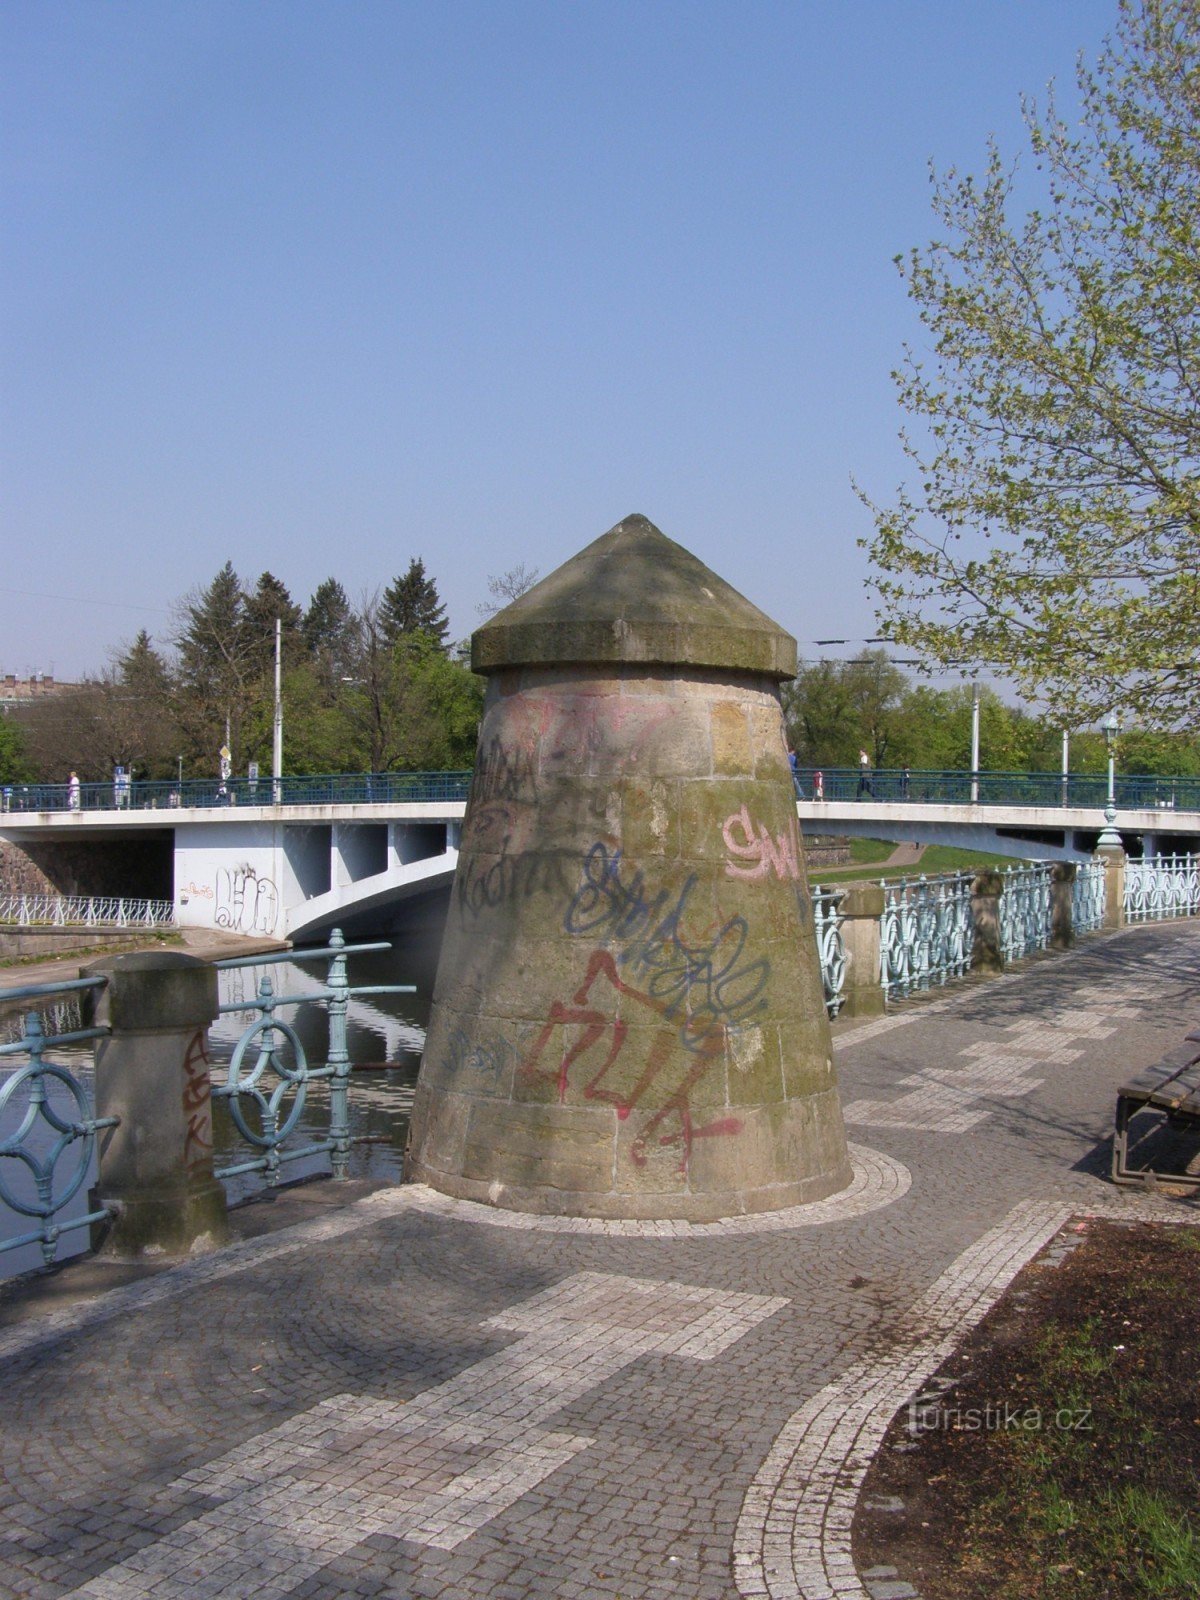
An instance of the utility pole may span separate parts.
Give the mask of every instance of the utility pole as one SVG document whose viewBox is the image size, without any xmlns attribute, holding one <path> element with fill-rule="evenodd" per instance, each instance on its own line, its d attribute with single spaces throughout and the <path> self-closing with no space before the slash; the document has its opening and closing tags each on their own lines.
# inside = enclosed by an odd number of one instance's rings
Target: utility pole
<svg viewBox="0 0 1200 1600">
<path fill-rule="evenodd" d="M 979 797 L 979 746 L 980 724 L 980 692 L 978 682 L 973 687 L 971 749 L 971 804 L 977 804 Z"/>
<path fill-rule="evenodd" d="M 273 762 L 273 779 L 272 792 L 273 804 L 277 806 L 281 803 L 281 787 L 283 740 L 283 716 L 281 690 L 281 618 L 275 618 L 274 687 Z"/>
</svg>

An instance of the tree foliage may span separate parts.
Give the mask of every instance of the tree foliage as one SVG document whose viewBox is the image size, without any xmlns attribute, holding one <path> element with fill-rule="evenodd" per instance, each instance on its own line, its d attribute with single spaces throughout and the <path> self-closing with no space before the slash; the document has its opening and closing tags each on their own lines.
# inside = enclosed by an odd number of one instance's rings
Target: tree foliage
<svg viewBox="0 0 1200 1600">
<path fill-rule="evenodd" d="M 872 554 L 884 634 L 941 662 L 989 665 L 1078 727 L 1115 705 L 1161 726 L 1195 726 L 1198 718 L 1196 629 L 1200 599 L 1200 0 L 1121 0 L 1117 30 L 1092 70 L 1080 63 L 1081 112 L 1077 129 L 1059 118 L 1052 93 L 1044 109 L 1027 102 L 1025 124 L 1045 203 L 1025 211 L 1019 202 L 1020 176 L 993 144 L 981 180 L 950 171 L 934 182 L 939 238 L 898 263 L 933 345 L 927 358 L 910 352 L 897 380 L 900 403 L 914 426 L 904 441 L 918 480 L 889 507 L 871 505 L 876 525 Z"/>
<path fill-rule="evenodd" d="M 445 609 L 440 600 L 434 580 L 427 575 L 422 559 L 414 558 L 405 574 L 399 576 L 385 589 L 379 608 L 379 617 L 387 643 L 393 644 L 403 636 L 424 632 L 440 647 L 445 647 L 448 627 Z"/>
</svg>

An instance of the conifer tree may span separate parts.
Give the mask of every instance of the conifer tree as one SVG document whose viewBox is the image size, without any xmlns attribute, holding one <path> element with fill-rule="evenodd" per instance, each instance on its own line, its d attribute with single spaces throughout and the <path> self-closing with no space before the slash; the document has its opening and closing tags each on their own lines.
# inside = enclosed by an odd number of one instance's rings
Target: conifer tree
<svg viewBox="0 0 1200 1600">
<path fill-rule="evenodd" d="M 426 575 L 423 559 L 414 558 L 405 574 L 396 578 L 384 591 L 380 607 L 380 621 L 386 640 L 393 645 L 401 636 L 422 632 L 430 636 L 440 648 L 445 648 L 448 625 L 445 609 L 440 600 L 434 580 Z"/>
</svg>

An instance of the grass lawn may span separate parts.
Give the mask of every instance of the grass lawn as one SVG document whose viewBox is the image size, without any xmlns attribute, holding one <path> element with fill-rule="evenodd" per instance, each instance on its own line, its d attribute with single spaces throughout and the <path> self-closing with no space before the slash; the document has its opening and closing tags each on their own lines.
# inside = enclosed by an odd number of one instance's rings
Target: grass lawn
<svg viewBox="0 0 1200 1600">
<path fill-rule="evenodd" d="M 896 878 L 966 870 L 999 869 L 1020 864 L 1016 859 L 982 851 L 939 845 L 927 846 L 918 864 L 886 869 L 880 865 L 893 854 L 897 847 L 896 841 L 852 838 L 850 842 L 851 864 L 845 867 L 815 868 L 809 873 L 813 879 L 823 883 L 829 880 Z"/>
</svg>

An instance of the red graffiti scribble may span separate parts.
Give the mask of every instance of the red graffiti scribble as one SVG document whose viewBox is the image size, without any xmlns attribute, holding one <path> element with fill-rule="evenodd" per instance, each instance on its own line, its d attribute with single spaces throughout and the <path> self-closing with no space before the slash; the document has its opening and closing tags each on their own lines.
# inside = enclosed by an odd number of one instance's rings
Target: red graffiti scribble
<svg viewBox="0 0 1200 1600">
<path fill-rule="evenodd" d="M 565 1102 L 572 1068 L 609 1034 L 601 1063 L 582 1088 L 583 1099 L 612 1104 L 619 1120 L 625 1121 L 670 1063 L 679 1046 L 677 1029 L 665 1030 L 655 1036 L 639 1078 L 625 1094 L 606 1084 L 627 1043 L 628 1023 L 597 1008 L 591 992 L 598 978 L 603 977 L 618 994 L 644 1006 L 655 1015 L 663 1018 L 670 1008 L 626 983 L 619 976 L 613 955 L 602 949 L 591 956 L 584 980 L 568 1002 L 556 1001 L 551 1005 L 546 1022 L 518 1073 L 526 1082 L 539 1078 L 554 1081 L 559 1104 Z M 723 1117 L 698 1125 L 692 1113 L 691 1093 L 724 1050 L 725 1028 L 718 1027 L 709 1030 L 687 1057 L 687 1069 L 683 1077 L 631 1144 L 631 1158 L 638 1167 L 646 1165 L 648 1146 L 680 1147 L 679 1173 L 687 1172 L 694 1139 L 738 1133 L 743 1126 L 739 1118 Z M 557 1064 L 543 1065 L 542 1059 L 558 1026 L 577 1026 L 584 1031 L 564 1052 Z"/>
<path fill-rule="evenodd" d="M 741 861 L 754 862 L 753 866 L 740 866 L 731 861 L 726 864 L 726 876 L 747 880 L 761 880 L 773 870 L 778 879 L 798 881 L 801 877 L 799 832 L 795 819 L 791 819 L 783 831 L 773 839 L 766 826 L 760 823 L 756 826 L 752 820 L 747 807 L 744 803 L 740 810 L 726 819 L 722 829 L 723 840 L 730 853 Z M 741 841 L 734 837 L 734 831 L 741 828 Z"/>
<path fill-rule="evenodd" d="M 211 1087 L 204 1031 L 198 1029 L 189 1043 L 183 1062 L 184 1084 L 182 1103 L 188 1118 L 184 1150 L 184 1163 L 190 1175 L 194 1175 L 210 1160 L 212 1149 L 211 1107 Z"/>
</svg>

